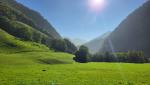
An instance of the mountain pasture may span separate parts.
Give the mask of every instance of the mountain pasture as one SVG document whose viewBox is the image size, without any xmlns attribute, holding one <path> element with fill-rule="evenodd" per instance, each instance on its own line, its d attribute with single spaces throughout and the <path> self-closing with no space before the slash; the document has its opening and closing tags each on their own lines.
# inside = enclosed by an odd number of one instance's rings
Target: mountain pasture
<svg viewBox="0 0 150 85">
<path fill-rule="evenodd" d="M 149 85 L 150 83 L 150 64 L 138 64 L 118 63 L 88 63 L 84 64 L 76 63 L 72 60 L 73 55 L 63 53 L 45 52 L 26 52 L 26 53 L 4 54 L 0 54 L 0 66 L 1 70 L 0 71 L 0 85 Z M 47 61 L 50 63 L 43 62 L 41 61 Z"/>
</svg>

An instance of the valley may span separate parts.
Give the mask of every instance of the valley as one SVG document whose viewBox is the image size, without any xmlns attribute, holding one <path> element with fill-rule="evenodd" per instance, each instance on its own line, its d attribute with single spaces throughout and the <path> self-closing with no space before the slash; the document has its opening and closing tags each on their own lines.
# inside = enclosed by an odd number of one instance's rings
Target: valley
<svg viewBox="0 0 150 85">
<path fill-rule="evenodd" d="M 116 19 L 120 19 L 120 17 L 115 19 L 112 24 L 111 21 L 113 20 L 107 20 L 107 17 L 116 17 L 115 12 L 107 13 L 105 18 L 101 15 L 99 15 L 105 19 L 104 22 L 100 21 L 96 24 L 98 25 L 93 27 L 94 23 L 92 22 L 98 22 L 96 18 L 98 19 L 98 11 L 102 10 L 105 6 L 107 1 L 103 0 L 90 0 L 86 2 L 91 7 L 89 7 L 92 12 L 97 14 L 79 14 L 83 12 L 89 13 L 89 9 L 83 10 L 85 5 L 82 4 L 81 9 L 79 9 L 81 4 L 75 5 L 73 4 L 77 4 L 69 1 L 66 3 L 60 1 L 43 0 L 43 2 L 35 1 L 36 3 L 31 4 L 32 0 L 28 2 L 25 0 L 0 0 L 0 85 L 150 85 L 150 47 L 149 45 L 150 41 L 149 34 L 150 22 L 149 18 L 150 12 L 150 1 L 145 1 L 141 7 L 139 3 L 138 8 L 126 17 L 117 27 L 111 32 L 112 28 L 107 29 L 107 32 L 104 33 L 106 27 L 102 26 L 113 24 L 114 25 Z M 80 37 L 87 39 L 100 34 L 99 31 L 103 31 L 99 37 L 95 38 L 88 42 Z M 124 4 L 126 2 L 114 2 L 118 4 L 117 6 L 123 7 L 119 4 Z M 93 15 L 95 15 L 93 19 L 89 20 Z M 52 20 L 53 25 L 48 21 Z M 89 31 L 89 27 L 93 31 Z M 80 36 L 79 38 L 75 38 L 76 36 Z M 46 8 L 39 8 L 43 6 Z M 72 14 L 72 12 L 76 13 L 78 14 Z M 47 11 L 49 8 L 51 11 Z M 64 36 L 68 37 L 70 38 L 65 38 Z M 31 8 L 33 7 L 36 11 Z M 138 2 L 135 1 L 137 5 Z M 113 13 L 109 16 L 107 15 Z M 81 20 L 85 18 L 88 19 Z M 60 27 L 59 29 L 56 27 Z"/>
<path fill-rule="evenodd" d="M 150 83 L 150 69 L 150 65 L 148 64 L 138 64 L 118 63 L 88 63 L 84 64 L 76 63 L 70 59 L 74 56 L 70 55 L 61 53 L 45 52 L 31 52 L 27 53 L 11 54 L 3 55 L 5 54 L 0 54 L 0 69 L 1 67 L 0 74 L 1 78 L 0 79 L 0 85 L 84 85 L 82 84 L 89 85 L 138 85 L 149 85 Z M 47 63 L 43 63 L 38 61 L 39 58 L 43 59 L 47 58 L 48 60 L 52 60 L 52 62 L 48 64 Z M 58 59 L 58 61 L 54 61 L 53 59 Z"/>
</svg>

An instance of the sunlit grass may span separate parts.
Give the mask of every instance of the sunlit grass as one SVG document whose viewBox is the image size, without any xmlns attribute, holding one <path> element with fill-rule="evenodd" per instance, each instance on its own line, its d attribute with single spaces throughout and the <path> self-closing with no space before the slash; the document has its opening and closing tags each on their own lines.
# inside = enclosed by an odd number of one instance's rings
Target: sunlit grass
<svg viewBox="0 0 150 85">
<path fill-rule="evenodd" d="M 45 46 L 37 43 L 21 41 L 1 30 L 0 31 L 0 39 L 4 39 L 0 41 L 0 85 L 150 85 L 150 64 L 139 64 L 117 63 L 90 63 L 82 64 L 74 62 L 73 59 L 74 55 L 68 54 L 67 53 L 55 52 L 50 50 Z"/>
<path fill-rule="evenodd" d="M 150 83 L 150 64 L 138 64 L 118 63 L 89 63 L 83 64 L 75 63 L 72 59 L 73 56 L 69 54 L 49 52 L 33 52 L 29 53 L 21 53 L 17 54 L 5 55 L 1 54 L 0 57 L 0 69 L 1 67 L 0 74 L 0 85 L 149 85 Z M 47 58 L 52 59 L 57 59 L 61 61 L 66 62 L 65 64 L 57 64 L 59 63 L 47 64 L 38 62 L 39 58 L 43 59 Z M 118 69 L 118 64 L 121 68 L 122 69 Z M 121 75 L 123 74 L 124 76 Z"/>
</svg>

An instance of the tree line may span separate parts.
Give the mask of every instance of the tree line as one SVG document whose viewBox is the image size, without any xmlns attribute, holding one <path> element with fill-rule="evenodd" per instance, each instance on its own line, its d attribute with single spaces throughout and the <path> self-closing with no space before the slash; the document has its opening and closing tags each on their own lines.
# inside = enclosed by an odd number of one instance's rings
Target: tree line
<svg viewBox="0 0 150 85">
<path fill-rule="evenodd" d="M 64 38 L 66 39 L 53 39 L 51 42 L 50 48 L 56 51 L 57 52 L 65 52 L 73 54 L 77 51 L 77 47 L 68 39 Z"/>
<path fill-rule="evenodd" d="M 117 62 L 132 63 L 149 63 L 150 61 L 150 59 L 149 58 L 145 56 L 143 51 L 136 51 L 120 52 L 115 53 L 107 52 L 99 53 L 93 54 L 93 55 L 89 53 L 88 48 L 84 46 L 80 46 L 79 50 L 75 53 L 75 55 L 74 60 L 81 63 L 92 62 Z"/>
</svg>

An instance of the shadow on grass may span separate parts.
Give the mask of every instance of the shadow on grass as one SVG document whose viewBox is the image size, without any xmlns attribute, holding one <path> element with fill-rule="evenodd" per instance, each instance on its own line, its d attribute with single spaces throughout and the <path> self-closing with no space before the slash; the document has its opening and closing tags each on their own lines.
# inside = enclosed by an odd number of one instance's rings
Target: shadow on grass
<svg viewBox="0 0 150 85">
<path fill-rule="evenodd" d="M 44 64 L 70 64 L 67 62 L 55 59 L 38 59 L 39 63 Z"/>
</svg>

